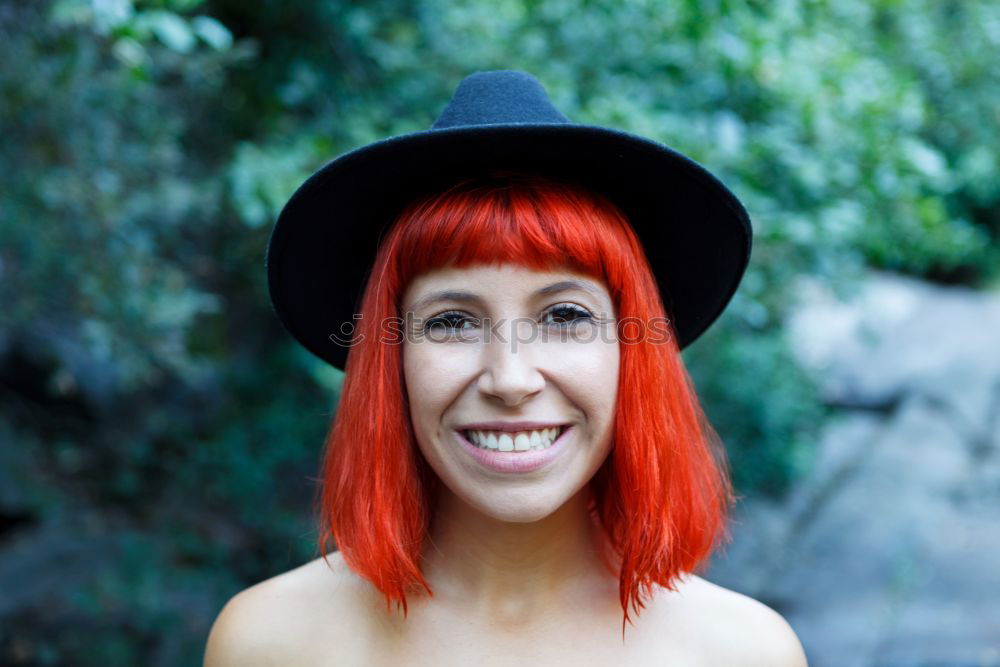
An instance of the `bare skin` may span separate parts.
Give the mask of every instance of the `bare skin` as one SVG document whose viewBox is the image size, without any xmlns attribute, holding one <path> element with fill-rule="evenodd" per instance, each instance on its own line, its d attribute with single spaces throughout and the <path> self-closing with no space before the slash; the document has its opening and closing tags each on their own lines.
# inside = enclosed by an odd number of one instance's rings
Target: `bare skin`
<svg viewBox="0 0 1000 667">
<path fill-rule="evenodd" d="M 435 270 L 413 280 L 402 301 L 424 324 L 449 312 L 453 320 L 440 337 L 403 343 L 404 371 L 417 446 L 442 483 L 421 567 L 435 597 L 408 597 L 409 613 L 388 609 L 380 592 L 349 569 L 337 554 L 315 561 L 250 588 L 232 599 L 215 623 L 206 654 L 206 667 L 269 665 L 623 665 L 759 665 L 802 667 L 806 661 L 794 632 L 776 612 L 751 599 L 690 574 L 677 583 L 677 590 L 658 589 L 623 636 L 618 579 L 606 570 L 598 556 L 595 530 L 587 513 L 588 483 L 610 453 L 620 351 L 616 340 L 589 336 L 595 321 L 572 315 L 574 308 L 599 318 L 613 316 L 612 298 L 601 281 L 567 271 L 541 272 L 508 265 Z M 464 424 L 498 421 L 569 425 L 564 452 L 543 469 L 512 474 L 484 468 L 458 442 Z M 578 319 L 573 335 L 545 338 L 514 329 L 516 321 L 558 334 L 566 317 Z M 499 324 L 503 340 L 487 338 L 486 320 Z M 434 295 L 459 293 L 466 296 L 433 300 Z"/>
<path fill-rule="evenodd" d="M 622 609 L 618 603 L 616 584 L 585 605 L 558 610 L 542 621 L 507 626 L 490 617 L 477 616 L 464 607 L 431 599 L 410 599 L 407 620 L 395 606 L 390 613 L 379 591 L 349 570 L 337 552 L 252 586 L 230 600 L 213 627 L 205 657 L 205 667 L 300 665 L 304 667 L 339 665 L 447 665 L 508 666 L 529 664 L 554 665 L 677 665 L 696 667 L 807 667 L 806 659 L 796 635 L 781 616 L 763 604 L 690 573 L 678 581 L 676 592 L 660 588 L 627 630 L 624 645 L 621 636 Z"/>
</svg>

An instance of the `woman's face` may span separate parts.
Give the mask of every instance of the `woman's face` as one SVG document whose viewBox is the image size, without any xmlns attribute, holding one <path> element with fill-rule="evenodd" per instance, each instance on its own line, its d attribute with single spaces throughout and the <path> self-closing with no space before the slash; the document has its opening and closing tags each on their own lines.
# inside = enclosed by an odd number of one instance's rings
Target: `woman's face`
<svg viewBox="0 0 1000 667">
<path fill-rule="evenodd" d="M 438 269 L 415 278 L 404 294 L 402 304 L 406 321 L 403 348 L 404 373 L 411 417 L 420 451 L 447 488 L 462 500 L 486 514 L 505 521 L 528 522 L 541 519 L 558 509 L 590 480 L 610 452 L 619 368 L 619 351 L 611 296 L 602 281 L 570 271 L 543 272 L 507 264 Z"/>
</svg>

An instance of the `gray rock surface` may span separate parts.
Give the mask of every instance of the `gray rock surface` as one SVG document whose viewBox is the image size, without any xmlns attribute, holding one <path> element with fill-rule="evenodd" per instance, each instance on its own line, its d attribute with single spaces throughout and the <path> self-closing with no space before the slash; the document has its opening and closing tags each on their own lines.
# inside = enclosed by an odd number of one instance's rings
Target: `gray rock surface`
<svg viewBox="0 0 1000 667">
<path fill-rule="evenodd" d="M 791 323 L 791 341 L 800 361 L 816 372 L 825 398 L 840 409 L 821 435 L 814 466 L 781 504 L 757 499 L 743 501 L 734 515 L 732 543 L 715 557 L 705 577 L 761 600 L 780 611 L 798 633 L 812 666 L 1000 666 L 1000 294 L 937 286 L 885 273 L 873 273 L 850 301 L 841 302 L 819 284 L 802 284 L 802 306 Z"/>
</svg>

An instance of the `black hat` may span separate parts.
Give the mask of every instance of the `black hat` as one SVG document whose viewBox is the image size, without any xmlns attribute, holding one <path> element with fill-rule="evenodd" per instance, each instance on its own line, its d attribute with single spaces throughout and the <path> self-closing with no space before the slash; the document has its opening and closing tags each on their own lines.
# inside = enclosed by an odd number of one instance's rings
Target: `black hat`
<svg viewBox="0 0 1000 667">
<path fill-rule="evenodd" d="M 281 211 L 270 238 L 265 262 L 271 299 L 278 318 L 302 346 L 342 370 L 349 350 L 345 344 L 354 328 L 364 286 L 386 227 L 414 197 L 447 187 L 460 178 L 495 169 L 528 170 L 572 180 L 606 195 L 624 211 L 642 243 L 682 349 L 696 339 L 718 317 L 734 293 L 749 262 L 752 233 L 749 217 L 738 199 L 710 172 L 686 156 L 649 139 L 608 128 L 574 123 L 555 108 L 538 80 L 524 72 L 500 70 L 473 73 L 461 81 L 451 101 L 429 130 L 383 139 L 345 154 L 324 165 L 299 187 Z"/>
</svg>

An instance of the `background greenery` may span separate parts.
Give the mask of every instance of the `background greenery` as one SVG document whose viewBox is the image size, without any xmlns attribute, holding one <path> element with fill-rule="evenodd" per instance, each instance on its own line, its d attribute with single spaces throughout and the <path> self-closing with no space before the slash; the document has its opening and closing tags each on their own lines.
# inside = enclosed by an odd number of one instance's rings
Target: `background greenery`
<svg viewBox="0 0 1000 667">
<path fill-rule="evenodd" d="M 524 69 L 541 78 L 559 108 L 576 121 L 614 126 L 663 141 L 709 166 L 745 201 L 757 234 L 751 268 L 725 317 L 685 354 L 711 419 L 726 442 L 740 493 L 779 496 L 809 464 L 812 441 L 828 410 L 784 346 L 783 323 L 794 302 L 794 278 L 808 273 L 848 292 L 863 266 L 879 266 L 937 280 L 983 286 L 997 281 L 1000 216 L 998 71 L 991 56 L 1000 45 L 1000 6 L 989 0 L 782 0 L 763 2 L 632 0 L 375 0 L 363 3 L 322 0 L 1 0 L 0 5 L 0 168 L 0 614 L 0 662 L 21 665 L 198 665 L 209 625 L 226 599 L 240 589 L 314 557 L 310 507 L 322 438 L 336 404 L 340 375 L 295 346 L 270 311 L 262 258 L 271 224 L 286 199 L 313 170 L 343 151 L 383 137 L 428 128 L 462 76 L 479 69 Z"/>
</svg>

